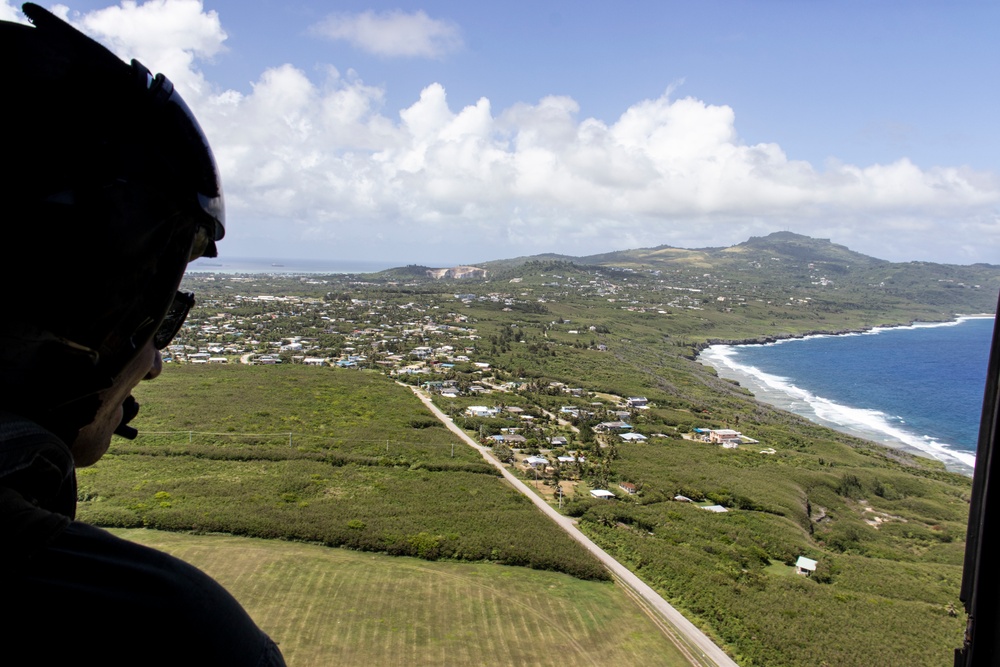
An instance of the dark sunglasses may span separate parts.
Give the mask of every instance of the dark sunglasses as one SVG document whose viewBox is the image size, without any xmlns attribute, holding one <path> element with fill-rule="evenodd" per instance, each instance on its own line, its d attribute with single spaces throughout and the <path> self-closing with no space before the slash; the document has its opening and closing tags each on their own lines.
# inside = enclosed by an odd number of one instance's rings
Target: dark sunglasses
<svg viewBox="0 0 1000 667">
<path fill-rule="evenodd" d="M 187 293 L 178 291 L 175 296 L 165 316 L 153 335 L 152 341 L 156 349 L 161 350 L 165 348 L 177 334 L 184 323 L 195 302 L 193 293 Z"/>
</svg>

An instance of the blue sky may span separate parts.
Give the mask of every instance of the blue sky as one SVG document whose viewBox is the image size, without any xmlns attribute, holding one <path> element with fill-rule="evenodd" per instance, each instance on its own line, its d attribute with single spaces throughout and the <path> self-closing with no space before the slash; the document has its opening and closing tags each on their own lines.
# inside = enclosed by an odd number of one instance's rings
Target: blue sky
<svg viewBox="0 0 1000 667">
<path fill-rule="evenodd" d="M 803 1 L 423 3 L 163 0 L 144 3 L 67 2 L 52 8 L 124 57 L 136 57 L 173 79 L 200 118 L 220 160 L 227 197 L 230 231 L 220 250 L 227 255 L 453 264 L 548 252 L 582 255 L 615 249 L 666 244 L 684 247 L 732 245 L 752 236 L 785 229 L 824 238 L 885 259 L 1000 263 L 1000 95 L 998 87 L 1000 4 L 993 2 L 821 2 Z"/>
</svg>

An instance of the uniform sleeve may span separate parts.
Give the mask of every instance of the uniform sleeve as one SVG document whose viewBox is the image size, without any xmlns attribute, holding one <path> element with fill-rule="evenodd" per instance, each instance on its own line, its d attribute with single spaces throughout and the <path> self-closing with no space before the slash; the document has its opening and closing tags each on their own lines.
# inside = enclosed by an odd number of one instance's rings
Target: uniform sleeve
<svg viewBox="0 0 1000 667">
<path fill-rule="evenodd" d="M 57 538 L 15 572 L 4 572 L 11 594 L 4 603 L 16 618 L 2 630 L 9 641 L 0 642 L 0 664 L 54 664 L 58 659 L 84 663 L 91 656 L 95 664 L 194 665 L 269 667 L 286 665 L 276 645 L 253 621 L 236 600 L 219 584 L 192 565 L 158 551 L 120 539 L 106 531 L 75 521 Z M 18 659 L 8 662 L 1 654 L 10 649 Z"/>
</svg>

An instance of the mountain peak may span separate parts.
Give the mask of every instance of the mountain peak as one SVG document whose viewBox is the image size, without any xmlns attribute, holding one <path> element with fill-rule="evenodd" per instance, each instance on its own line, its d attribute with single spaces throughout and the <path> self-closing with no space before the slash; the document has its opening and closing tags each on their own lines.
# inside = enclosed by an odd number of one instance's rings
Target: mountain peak
<svg viewBox="0 0 1000 667">
<path fill-rule="evenodd" d="M 818 239 L 787 231 L 780 231 L 761 237 L 751 237 L 749 240 L 726 249 L 730 252 L 769 252 L 777 256 L 798 261 L 861 265 L 877 264 L 885 261 L 853 251 L 845 246 L 834 243 L 828 239 Z"/>
</svg>

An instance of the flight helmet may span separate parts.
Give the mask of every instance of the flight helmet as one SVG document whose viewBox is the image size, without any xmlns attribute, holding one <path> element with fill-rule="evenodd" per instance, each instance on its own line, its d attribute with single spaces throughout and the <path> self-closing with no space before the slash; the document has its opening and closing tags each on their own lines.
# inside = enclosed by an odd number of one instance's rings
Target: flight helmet
<svg viewBox="0 0 1000 667">
<path fill-rule="evenodd" d="M 96 409 L 95 393 L 107 387 L 150 341 L 162 349 L 177 331 L 194 299 L 176 291 L 188 262 L 202 256 L 213 257 L 225 230 L 223 197 L 213 153 L 195 117 L 169 80 L 133 60 L 128 65 L 110 51 L 43 8 L 29 3 L 22 7 L 33 26 L 0 21 L 0 83 L 5 99 L 0 112 L 5 134 L 0 151 L 8 176 L 0 180 L 0 222 L 5 256 L 0 264 L 0 276 L 7 289 L 0 319 L 0 408 L 51 422 L 77 412 L 64 436 L 84 425 Z"/>
</svg>

